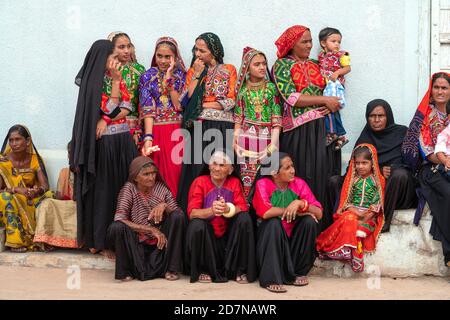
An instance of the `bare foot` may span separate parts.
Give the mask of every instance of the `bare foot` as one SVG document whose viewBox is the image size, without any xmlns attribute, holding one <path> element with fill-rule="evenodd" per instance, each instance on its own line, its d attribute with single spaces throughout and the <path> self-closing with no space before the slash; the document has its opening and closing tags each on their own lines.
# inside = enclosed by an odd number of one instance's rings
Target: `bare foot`
<svg viewBox="0 0 450 320">
<path fill-rule="evenodd" d="M 122 282 L 128 282 L 134 280 L 134 278 L 130 276 L 128 276 L 122 279 L 119 280 Z"/>
<path fill-rule="evenodd" d="M 177 272 L 171 272 L 167 271 L 165 275 L 165 279 L 169 281 L 174 281 L 179 279 L 179 276 Z"/>
<path fill-rule="evenodd" d="M 97 249 L 93 248 L 89 248 L 90 253 L 93 254 L 97 254 L 99 251 Z"/>
</svg>

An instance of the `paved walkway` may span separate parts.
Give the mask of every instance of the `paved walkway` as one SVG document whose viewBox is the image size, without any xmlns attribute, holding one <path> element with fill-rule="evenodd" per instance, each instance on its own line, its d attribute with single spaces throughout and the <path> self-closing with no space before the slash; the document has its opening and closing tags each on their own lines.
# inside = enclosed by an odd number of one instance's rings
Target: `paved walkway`
<svg viewBox="0 0 450 320">
<path fill-rule="evenodd" d="M 124 283 L 114 280 L 114 272 L 110 270 L 83 270 L 56 268 L 38 268 L 10 266 L 0 266 L 0 299 L 144 299 L 167 300 L 204 300 L 208 299 L 217 300 L 241 299 L 264 300 L 270 299 L 297 300 L 309 299 L 316 300 L 343 299 L 401 299 L 450 300 L 450 287 L 449 278 L 429 277 L 400 279 L 380 278 L 354 278 L 348 279 L 331 277 L 315 276 L 310 277 L 310 285 L 306 287 L 298 287 L 288 286 L 288 292 L 284 294 L 275 294 L 259 287 L 258 282 L 246 285 L 238 284 L 233 281 L 221 284 L 189 283 L 188 277 L 183 277 L 179 280 L 170 282 L 164 279 L 157 279 L 145 282 L 135 281 Z"/>
</svg>

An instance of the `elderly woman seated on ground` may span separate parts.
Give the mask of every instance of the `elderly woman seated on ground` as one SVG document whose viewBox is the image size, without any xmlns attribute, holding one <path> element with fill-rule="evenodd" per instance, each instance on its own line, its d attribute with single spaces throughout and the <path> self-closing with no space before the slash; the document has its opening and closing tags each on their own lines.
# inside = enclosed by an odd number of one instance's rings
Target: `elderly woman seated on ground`
<svg viewBox="0 0 450 320">
<path fill-rule="evenodd" d="M 189 193 L 188 214 L 190 221 L 187 231 L 186 242 L 186 256 L 185 260 L 191 282 L 225 282 L 232 278 L 239 283 L 248 283 L 256 280 L 255 243 L 252 221 L 248 213 L 248 207 L 243 192 L 243 188 L 239 178 L 231 176 L 233 169 L 231 160 L 224 152 L 216 151 L 212 156 L 209 162 L 209 174 L 200 176 L 194 180 Z"/>
<path fill-rule="evenodd" d="M 111 249 L 116 253 L 116 265 L 115 278 L 119 280 L 128 281 L 135 278 L 142 281 L 164 276 L 168 280 L 179 280 L 179 273 L 183 272 L 183 244 L 186 222 L 185 216 L 174 200 L 171 192 L 159 174 L 158 169 L 150 158 L 141 156 L 134 159 L 130 165 L 128 180 L 120 191 L 114 221 L 108 229 L 107 242 Z"/>
</svg>

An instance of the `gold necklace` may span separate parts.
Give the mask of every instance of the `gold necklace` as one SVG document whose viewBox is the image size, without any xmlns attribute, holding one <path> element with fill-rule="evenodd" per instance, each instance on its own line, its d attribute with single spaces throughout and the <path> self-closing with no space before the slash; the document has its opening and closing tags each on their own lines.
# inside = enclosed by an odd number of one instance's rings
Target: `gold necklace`
<svg viewBox="0 0 450 320">
<path fill-rule="evenodd" d="M 263 81 L 256 84 L 253 84 L 249 81 L 247 81 L 246 93 L 247 97 L 251 104 L 254 108 L 255 113 L 261 113 L 263 109 L 263 106 L 266 94 L 266 82 L 264 79 Z M 255 97 L 252 97 L 251 92 L 253 90 Z"/>
<path fill-rule="evenodd" d="M 158 70 L 158 90 L 159 88 L 160 95 L 159 99 L 163 106 L 164 111 L 167 111 L 168 109 L 169 98 L 168 97 L 168 90 L 167 85 L 163 78 L 164 78 L 163 72 L 162 75 Z"/>
</svg>

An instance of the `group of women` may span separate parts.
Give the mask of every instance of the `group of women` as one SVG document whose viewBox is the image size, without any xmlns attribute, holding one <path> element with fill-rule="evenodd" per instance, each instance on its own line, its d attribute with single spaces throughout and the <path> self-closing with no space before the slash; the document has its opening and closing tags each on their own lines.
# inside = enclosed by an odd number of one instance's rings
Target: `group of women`
<svg viewBox="0 0 450 320">
<path fill-rule="evenodd" d="M 433 152 L 437 136 L 449 122 L 445 108 L 450 105 L 450 76 L 444 72 L 435 75 L 409 129 L 395 123 L 392 109 L 386 101 L 378 99 L 368 103 L 366 113 L 367 123 L 356 143 L 345 177 L 340 177 L 341 152 L 332 145 L 327 146 L 324 116 L 339 109 L 339 98 L 321 96 L 325 83 L 316 60 L 311 59 L 312 35 L 307 27 L 297 25 L 287 29 L 276 42 L 278 58 L 269 74 L 265 53 L 252 48 L 245 48 L 239 73 L 232 65 L 224 63 L 224 49 L 219 38 L 214 33 L 205 33 L 196 38 L 190 69 L 186 69 L 176 41 L 169 37 L 158 38 L 150 69 L 146 71 L 135 59 L 134 48 L 128 35 L 122 32 L 112 33 L 107 40 L 98 40 L 92 46 L 76 79 L 79 91 L 71 144 L 70 165 L 75 175 L 74 188 L 76 207 L 78 246 L 89 248 L 92 253 L 101 252 L 116 259 L 116 279 L 125 280 L 162 277 L 176 281 L 181 273 L 189 274 L 192 282 L 222 282 L 231 279 L 243 284 L 259 279 L 262 287 L 274 292 L 286 292 L 284 284 L 308 285 L 308 275 L 318 252 L 320 258 L 348 261 L 356 273 L 364 269 L 364 253 L 374 251 L 380 232 L 388 231 L 394 210 L 417 206 L 417 192 L 420 202 L 428 201 L 433 216 L 432 235 L 442 242 L 446 265 L 450 260 L 449 182 L 433 169 L 440 162 Z M 0 221 L 7 229 L 7 246 L 21 249 L 33 246 L 34 210 L 45 197 L 51 197 L 42 160 L 33 145 L 28 131 L 22 126 L 14 126 L 9 132 L 3 146 L 0 161 Z"/>
</svg>

